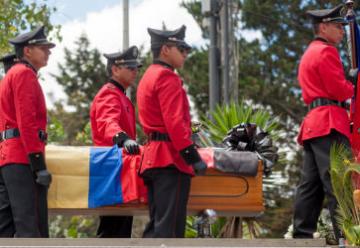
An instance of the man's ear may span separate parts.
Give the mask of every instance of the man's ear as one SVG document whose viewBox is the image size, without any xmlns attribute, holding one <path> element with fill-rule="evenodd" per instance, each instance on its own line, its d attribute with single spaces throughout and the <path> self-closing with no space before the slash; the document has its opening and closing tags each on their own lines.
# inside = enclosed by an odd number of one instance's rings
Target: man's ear
<svg viewBox="0 0 360 248">
<path fill-rule="evenodd" d="M 116 72 L 118 68 L 117 67 L 114 63 L 113 65 L 111 65 L 112 76 L 113 75 L 116 73 Z"/>
<path fill-rule="evenodd" d="M 326 24 L 324 23 L 320 23 L 319 26 L 319 33 L 325 32 L 324 31 L 326 28 Z"/>
<path fill-rule="evenodd" d="M 27 46 L 26 45 L 23 49 L 23 54 L 25 58 L 25 56 L 28 57 L 31 51 L 31 48 Z"/>
<path fill-rule="evenodd" d="M 168 55 L 169 51 L 169 47 L 165 45 L 164 44 L 161 48 L 160 54 L 167 55 Z"/>
</svg>

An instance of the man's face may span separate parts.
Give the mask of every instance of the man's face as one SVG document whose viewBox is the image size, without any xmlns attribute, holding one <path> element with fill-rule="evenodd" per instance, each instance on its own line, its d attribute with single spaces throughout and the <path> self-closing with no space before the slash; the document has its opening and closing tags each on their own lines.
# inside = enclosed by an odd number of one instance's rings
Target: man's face
<svg viewBox="0 0 360 248">
<path fill-rule="evenodd" d="M 340 44 L 344 36 L 344 32 L 345 33 L 343 25 L 340 23 L 321 23 L 322 27 L 320 27 L 321 29 L 323 38 L 327 39 L 328 41 L 329 42 L 335 45 L 336 45 Z"/>
<path fill-rule="evenodd" d="M 117 81 L 122 84 L 122 85 L 125 89 L 132 85 L 134 83 L 138 73 L 138 68 L 132 68 L 125 66 L 114 66 L 113 73 L 113 78 Z"/>
<path fill-rule="evenodd" d="M 163 50 L 164 48 L 164 51 L 167 56 L 168 62 L 175 68 L 182 68 L 188 55 L 189 50 L 184 49 L 181 47 L 179 47 L 174 44 L 175 45 L 164 45 Z"/>
<path fill-rule="evenodd" d="M 50 51 L 51 47 L 47 45 L 31 45 L 33 46 L 28 46 L 24 47 L 24 56 L 36 70 L 38 70 L 43 67 L 47 65 L 48 60 L 51 53 Z"/>
</svg>

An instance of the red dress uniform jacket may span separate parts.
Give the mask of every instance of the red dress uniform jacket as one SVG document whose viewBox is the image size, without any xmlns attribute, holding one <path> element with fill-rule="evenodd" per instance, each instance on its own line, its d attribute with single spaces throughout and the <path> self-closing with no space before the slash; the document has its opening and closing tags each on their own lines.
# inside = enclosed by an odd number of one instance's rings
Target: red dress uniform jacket
<svg viewBox="0 0 360 248">
<path fill-rule="evenodd" d="M 303 100 L 308 105 L 317 98 L 326 98 L 331 100 L 344 101 L 352 97 L 354 92 L 353 85 L 345 79 L 343 68 L 337 48 L 322 40 L 314 40 L 309 46 L 301 59 L 298 74 L 298 78 L 302 91 Z M 298 138 L 298 142 L 302 144 L 304 140 L 327 135 L 334 129 L 350 138 L 350 122 L 348 114 L 346 110 L 338 106 L 326 105 L 328 106 L 320 106 L 313 109 L 308 113 L 301 124 L 300 131 Z"/>
<path fill-rule="evenodd" d="M 10 163 L 30 164 L 27 155 L 30 153 L 36 153 L 40 152 L 44 153 L 45 143 L 39 139 L 39 130 L 46 130 L 47 117 L 45 99 L 40 85 L 37 78 L 37 73 L 30 66 L 23 63 L 17 63 L 6 74 L 0 85 L 0 132 L 7 129 L 18 128 L 20 132 L 20 137 L 8 139 L 0 143 L 0 167 Z"/>
<path fill-rule="evenodd" d="M 113 137 L 118 133 L 125 132 L 128 137 L 135 140 L 136 138 L 135 112 L 133 104 L 125 94 L 122 87 L 118 83 L 113 80 L 109 80 L 112 81 L 103 86 L 97 94 L 94 99 L 91 106 L 90 115 L 92 134 L 93 142 L 95 146 L 113 146 Z M 120 175 L 123 192 L 127 192 L 123 195 L 125 203 L 135 200 L 145 201 L 144 196 L 146 197 L 146 189 L 142 179 L 138 175 L 137 171 L 139 169 L 136 162 L 141 160 L 141 155 L 128 155 L 124 149 L 122 150 L 123 162 L 123 167 Z"/>
<path fill-rule="evenodd" d="M 117 87 L 112 83 L 106 83 L 100 90 L 95 97 L 91 105 L 90 116 L 93 142 L 95 146 L 113 146 L 113 137 L 120 132 L 125 132 L 130 138 L 135 140 L 136 136 L 135 113 L 133 104 L 121 89 Z"/>
<path fill-rule="evenodd" d="M 139 83 L 137 91 L 137 99 L 139 119 L 145 133 L 148 135 L 153 132 L 167 133 L 170 138 L 171 142 L 161 141 L 151 141 L 145 146 L 140 173 L 148 169 L 160 167 L 166 167 L 170 165 L 175 165 L 181 171 L 190 175 L 194 175 L 192 167 L 185 163 L 179 152 L 183 149 L 193 144 L 191 137 L 191 122 L 189 105 L 186 93 L 182 86 L 182 81 L 178 75 L 169 68 L 159 64 L 152 64 L 146 71 Z"/>
</svg>

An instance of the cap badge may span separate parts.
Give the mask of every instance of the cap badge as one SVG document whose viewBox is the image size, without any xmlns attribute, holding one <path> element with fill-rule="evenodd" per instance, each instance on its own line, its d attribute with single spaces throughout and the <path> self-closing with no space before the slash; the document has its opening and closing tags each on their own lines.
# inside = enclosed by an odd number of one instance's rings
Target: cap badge
<svg viewBox="0 0 360 248">
<path fill-rule="evenodd" d="M 174 41 L 178 41 L 179 40 L 175 37 L 169 37 L 168 40 Z"/>
</svg>

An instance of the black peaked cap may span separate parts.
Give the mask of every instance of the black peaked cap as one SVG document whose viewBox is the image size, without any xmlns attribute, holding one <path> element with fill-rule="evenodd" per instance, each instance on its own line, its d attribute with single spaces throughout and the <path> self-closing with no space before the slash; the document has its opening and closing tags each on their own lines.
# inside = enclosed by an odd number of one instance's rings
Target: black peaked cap
<svg viewBox="0 0 360 248">
<path fill-rule="evenodd" d="M 40 26 L 29 32 L 21 34 L 14 38 L 9 40 L 9 44 L 10 43 L 15 46 L 19 46 L 36 45 L 46 45 L 52 48 L 56 46 L 55 45 L 54 43 L 48 41 L 46 36 L 45 33 L 45 28 L 44 26 Z"/>
<path fill-rule="evenodd" d="M 170 30 L 160 30 L 149 28 L 148 27 L 148 32 L 151 38 L 151 47 L 154 48 L 158 48 L 167 43 L 175 43 L 176 45 L 184 47 L 186 49 L 191 49 L 191 46 L 184 41 L 185 35 L 186 27 L 187 26 L 183 25 L 181 27 L 177 29 L 172 31 Z"/>
<path fill-rule="evenodd" d="M 122 65 L 133 68 L 139 68 L 143 65 L 138 61 L 139 52 L 137 47 L 136 46 L 132 46 L 126 50 L 122 52 L 108 54 L 104 54 L 104 58 L 105 56 L 108 60 L 108 64 L 109 63 L 117 65 Z"/>
<path fill-rule="evenodd" d="M 314 23 L 327 23 L 331 22 L 335 23 L 348 24 L 348 22 L 344 17 L 343 13 L 342 12 L 344 6 L 345 5 L 341 4 L 337 6 L 331 9 L 330 9 L 310 10 L 306 12 L 308 16 L 310 16 L 312 19 Z"/>
</svg>

